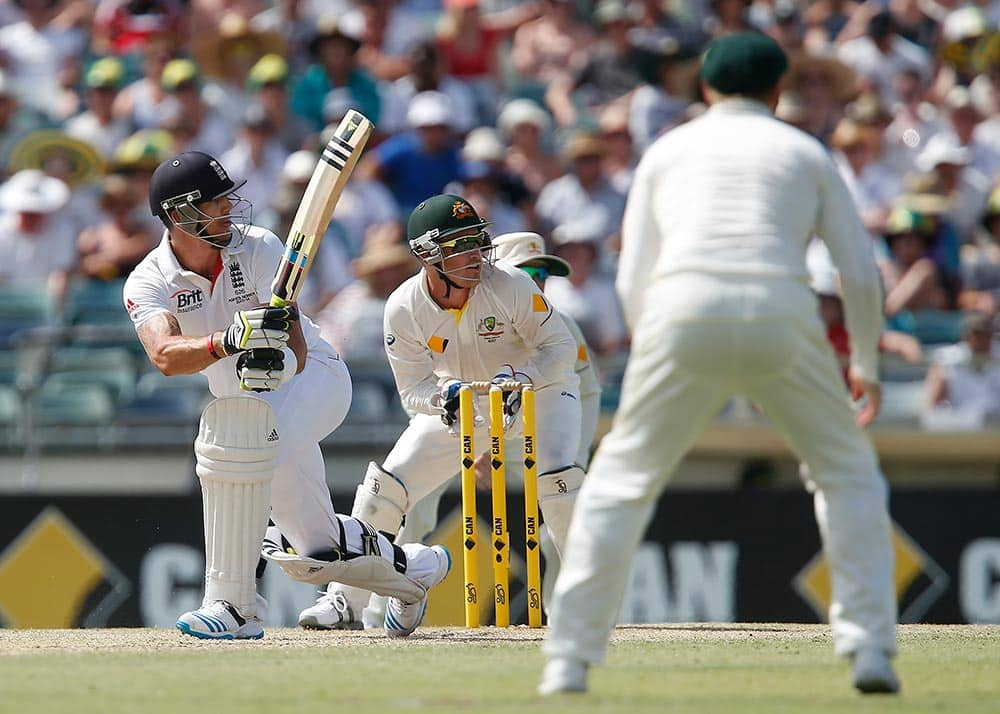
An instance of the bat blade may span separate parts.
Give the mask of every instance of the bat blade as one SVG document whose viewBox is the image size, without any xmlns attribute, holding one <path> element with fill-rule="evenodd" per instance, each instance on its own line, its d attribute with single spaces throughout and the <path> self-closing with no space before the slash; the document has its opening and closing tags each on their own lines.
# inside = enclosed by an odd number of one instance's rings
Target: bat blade
<svg viewBox="0 0 1000 714">
<path fill-rule="evenodd" d="M 304 193 L 290 228 L 284 252 L 272 283 L 271 306 L 282 306 L 296 300 L 313 262 L 336 205 L 357 163 L 374 126 L 363 114 L 351 109 L 344 118 L 325 147 Z"/>
</svg>

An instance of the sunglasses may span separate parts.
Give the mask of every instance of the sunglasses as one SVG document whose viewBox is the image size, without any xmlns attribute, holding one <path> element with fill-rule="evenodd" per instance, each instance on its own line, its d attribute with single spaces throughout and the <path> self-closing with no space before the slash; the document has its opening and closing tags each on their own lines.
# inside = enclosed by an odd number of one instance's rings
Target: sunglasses
<svg viewBox="0 0 1000 714">
<path fill-rule="evenodd" d="M 548 268 L 544 266 L 520 266 L 522 270 L 534 279 L 544 281 L 549 277 L 550 273 Z"/>
<path fill-rule="evenodd" d="M 455 253 L 481 249 L 492 246 L 489 234 L 484 231 L 477 234 L 469 236 L 462 236 L 450 241 L 446 241 L 439 244 L 442 248 L 453 248 Z"/>
</svg>

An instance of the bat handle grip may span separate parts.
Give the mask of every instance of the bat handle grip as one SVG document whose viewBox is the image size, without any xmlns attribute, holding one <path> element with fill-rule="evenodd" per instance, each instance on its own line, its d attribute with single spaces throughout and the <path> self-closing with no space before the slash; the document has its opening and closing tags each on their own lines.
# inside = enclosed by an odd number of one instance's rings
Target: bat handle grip
<svg viewBox="0 0 1000 714">
<path fill-rule="evenodd" d="M 269 307 L 285 307 L 289 305 L 289 302 L 277 296 L 272 294 L 269 303 Z"/>
</svg>

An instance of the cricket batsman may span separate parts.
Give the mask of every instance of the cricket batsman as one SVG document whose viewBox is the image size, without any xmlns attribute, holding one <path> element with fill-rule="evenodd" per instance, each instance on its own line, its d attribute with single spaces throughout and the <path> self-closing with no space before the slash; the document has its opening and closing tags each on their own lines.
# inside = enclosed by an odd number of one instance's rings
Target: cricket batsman
<svg viewBox="0 0 1000 714">
<path fill-rule="evenodd" d="M 459 468 L 458 415 L 460 386 L 468 381 L 519 381 L 536 389 L 539 505 L 546 525 L 559 551 L 563 546 L 577 492 L 585 475 L 577 460 L 581 419 L 578 376 L 574 372 L 578 347 L 571 333 L 528 275 L 518 268 L 491 260 L 492 241 L 474 208 L 460 196 L 442 193 L 419 204 L 409 218 L 407 228 L 409 246 L 422 265 L 421 271 L 398 287 L 388 299 L 384 319 L 385 346 L 403 406 L 413 417 L 382 464 L 372 462 L 357 490 L 352 514 L 381 530 L 396 534 L 411 507 L 455 474 Z M 367 591 L 332 584 L 314 605 L 299 616 L 303 625 L 332 629 L 372 623 L 361 614 L 370 599 Z M 519 435 L 520 392 L 512 391 L 505 396 L 504 413 L 508 436 Z M 477 438 L 487 443 L 487 396 L 477 398 Z"/>
<path fill-rule="evenodd" d="M 264 556 L 276 561 L 293 578 L 324 585 L 335 579 L 388 595 L 386 630 L 390 636 L 406 636 L 420 623 L 428 589 L 442 580 L 451 566 L 447 550 L 414 544 L 398 548 L 368 523 L 335 514 L 326 481 L 319 441 L 340 425 L 351 403 L 351 380 L 346 366 L 312 321 L 293 307 L 268 307 L 272 280 L 284 247 L 275 235 L 249 223 L 249 204 L 235 193 L 244 182 L 235 183 L 215 157 L 199 152 L 185 152 L 162 163 L 153 174 L 149 195 L 151 212 L 165 223 L 164 237 L 127 279 L 122 297 L 150 361 L 165 375 L 204 373 L 215 398 L 203 411 L 195 452 L 204 505 L 206 555 L 205 595 L 201 608 L 181 615 L 176 624 L 183 633 L 205 639 L 260 639 L 264 631 L 258 614 L 255 576 L 269 514 L 278 528 L 264 544 Z"/>
<path fill-rule="evenodd" d="M 890 660 L 896 653 L 896 611 L 886 485 L 872 446 L 860 429 L 874 418 L 882 401 L 877 368 L 877 343 L 882 323 L 881 292 L 871 242 L 831 159 L 820 142 L 774 118 L 779 79 L 789 64 L 783 50 L 765 34 L 735 33 L 713 41 L 702 58 L 701 80 L 710 108 L 703 116 L 664 135 L 649 148 L 638 166 L 625 212 L 617 287 L 634 340 L 612 429 L 599 446 L 578 500 L 556 586 L 551 629 L 543 649 L 549 658 L 538 690 L 543 694 L 586 691 L 588 666 L 602 661 L 635 551 L 668 478 L 693 441 L 732 395 L 741 394 L 756 402 L 806 465 L 819 529 L 831 573 L 832 602 L 829 614 L 836 653 L 852 660 L 853 685 L 863 693 L 892 693 L 900 688 Z M 855 397 L 868 400 L 855 416 L 810 290 L 805 254 L 813 234 L 824 240 L 840 273 L 852 346 L 849 380 Z"/>
</svg>

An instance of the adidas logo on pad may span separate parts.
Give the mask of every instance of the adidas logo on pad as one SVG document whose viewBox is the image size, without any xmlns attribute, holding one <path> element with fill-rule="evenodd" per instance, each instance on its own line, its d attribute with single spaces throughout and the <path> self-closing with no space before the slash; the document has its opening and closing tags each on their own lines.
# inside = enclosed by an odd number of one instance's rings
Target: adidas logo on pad
<svg viewBox="0 0 1000 714">
<path fill-rule="evenodd" d="M 266 440 L 268 442 L 274 442 L 279 440 L 279 436 L 276 429 L 272 429 Z"/>
</svg>

